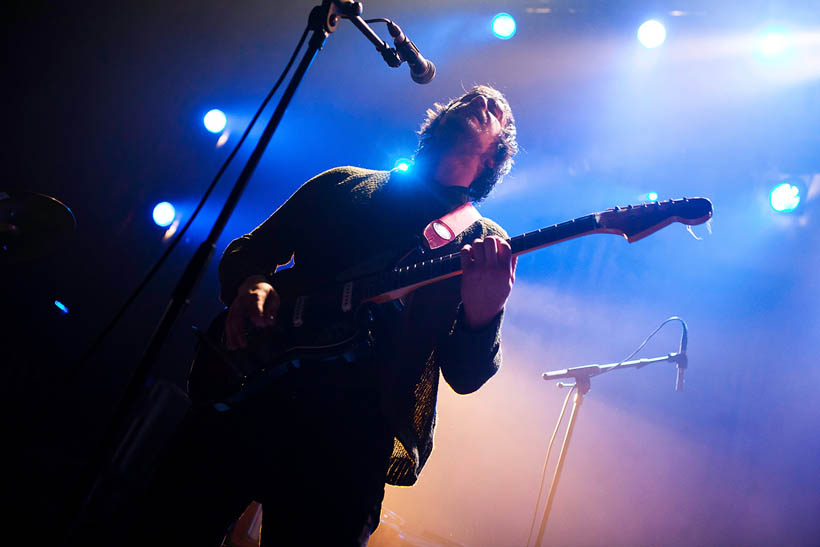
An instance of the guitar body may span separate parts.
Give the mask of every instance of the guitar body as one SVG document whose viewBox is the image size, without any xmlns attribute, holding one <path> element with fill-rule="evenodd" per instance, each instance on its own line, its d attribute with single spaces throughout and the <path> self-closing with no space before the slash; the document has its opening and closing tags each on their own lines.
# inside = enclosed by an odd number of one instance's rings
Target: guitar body
<svg viewBox="0 0 820 547">
<path fill-rule="evenodd" d="M 289 282 L 296 278 L 297 271 L 286 270 L 277 274 L 277 284 L 281 293 L 282 301 L 273 327 L 263 329 L 248 325 L 246 329 L 247 349 L 231 351 L 226 348 L 225 322 L 228 310 L 221 312 L 211 323 L 206 333 L 201 332 L 188 380 L 188 393 L 195 404 L 238 401 L 248 397 L 291 369 L 300 367 L 302 362 L 344 358 L 351 360 L 370 350 L 373 340 L 374 317 L 371 305 L 363 301 L 357 283 L 353 281 L 288 300 L 288 295 L 300 294 L 297 284 Z"/>
</svg>

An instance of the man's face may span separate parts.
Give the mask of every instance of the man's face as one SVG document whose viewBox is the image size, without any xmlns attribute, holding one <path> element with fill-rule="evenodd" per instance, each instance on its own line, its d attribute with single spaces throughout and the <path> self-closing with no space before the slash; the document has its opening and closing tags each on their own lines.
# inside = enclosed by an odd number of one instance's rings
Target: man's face
<svg viewBox="0 0 820 547">
<path fill-rule="evenodd" d="M 482 94 L 479 90 L 468 94 L 453 102 L 443 114 L 438 129 L 442 144 L 448 143 L 454 147 L 458 147 L 464 154 L 477 154 L 487 161 L 492 162 L 499 138 L 509 118 L 509 106 L 501 99 Z"/>
</svg>

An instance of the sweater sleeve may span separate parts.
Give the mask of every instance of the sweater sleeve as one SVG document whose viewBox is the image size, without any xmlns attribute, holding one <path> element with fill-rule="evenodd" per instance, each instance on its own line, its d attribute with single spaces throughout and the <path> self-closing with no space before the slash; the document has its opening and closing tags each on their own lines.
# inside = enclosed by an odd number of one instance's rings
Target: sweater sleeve
<svg viewBox="0 0 820 547">
<path fill-rule="evenodd" d="M 437 346 L 434 354 L 437 363 L 440 367 L 444 378 L 454 391 L 460 394 L 472 393 L 478 389 L 497 372 L 501 364 L 501 326 L 504 313 L 504 309 L 488 324 L 479 329 L 472 329 L 467 325 L 463 309 L 463 304 L 459 303 L 455 321 L 447 335 Z M 476 237 L 484 237 L 495 235 L 506 238 L 507 234 L 500 226 L 486 219 L 482 219 L 480 225 L 482 229 L 478 235 L 471 234 L 469 241 Z"/>
<path fill-rule="evenodd" d="M 323 204 L 332 198 L 331 188 L 350 174 L 339 168 L 321 174 L 305 183 L 282 205 L 267 219 L 251 232 L 236 239 L 229 244 L 222 256 L 219 266 L 219 277 L 221 286 L 220 299 L 228 307 L 235 297 L 239 287 L 250 275 L 264 275 L 271 278 L 277 266 L 287 264 L 291 259 L 303 236 L 307 213 L 312 210 L 322 210 Z"/>
<path fill-rule="evenodd" d="M 463 316 L 463 308 L 459 306 L 458 318 L 444 343 L 436 351 L 436 358 L 446 381 L 454 391 L 460 394 L 467 394 L 476 391 L 498 371 L 502 361 L 500 348 L 501 338 L 500 332 L 503 315 L 503 309 L 491 323 L 477 330 L 472 330 L 467 326 Z"/>
</svg>

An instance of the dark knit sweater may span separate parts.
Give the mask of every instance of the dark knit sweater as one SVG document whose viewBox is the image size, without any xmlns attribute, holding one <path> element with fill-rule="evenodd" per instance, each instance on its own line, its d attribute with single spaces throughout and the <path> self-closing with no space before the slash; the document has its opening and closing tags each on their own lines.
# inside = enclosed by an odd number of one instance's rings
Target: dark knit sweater
<svg viewBox="0 0 820 547">
<path fill-rule="evenodd" d="M 426 225 L 466 201 L 462 189 L 433 186 L 407 174 L 342 167 L 325 172 L 307 182 L 270 217 L 250 233 L 231 242 L 220 261 L 221 299 L 230 305 L 241 283 L 252 274 L 266 274 L 276 288 L 275 267 L 295 259 L 294 270 L 309 285 L 332 281 L 365 263 L 372 267 L 391 267 L 396 259 L 417 244 L 417 239 Z M 407 297 L 403 312 L 390 304 L 382 305 L 376 353 L 382 377 L 379 381 L 383 411 L 395 439 L 386 482 L 396 485 L 413 485 L 432 449 L 439 370 L 454 391 L 464 394 L 475 391 L 496 372 L 501 363 L 500 342 L 501 314 L 479 332 L 467 328 L 460 307 L 460 276 L 418 289 Z M 482 218 L 429 257 L 457 252 L 465 243 L 490 235 L 507 235 L 496 223 Z"/>
</svg>

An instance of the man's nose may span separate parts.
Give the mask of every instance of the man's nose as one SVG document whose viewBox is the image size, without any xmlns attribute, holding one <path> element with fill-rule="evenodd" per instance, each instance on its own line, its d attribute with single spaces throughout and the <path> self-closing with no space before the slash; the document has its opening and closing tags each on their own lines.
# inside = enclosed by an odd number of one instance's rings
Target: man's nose
<svg viewBox="0 0 820 547">
<path fill-rule="evenodd" d="M 470 101 L 470 106 L 475 107 L 479 107 L 483 110 L 487 110 L 488 106 L 488 102 L 486 98 L 482 95 L 477 95 L 472 99 Z"/>
</svg>

